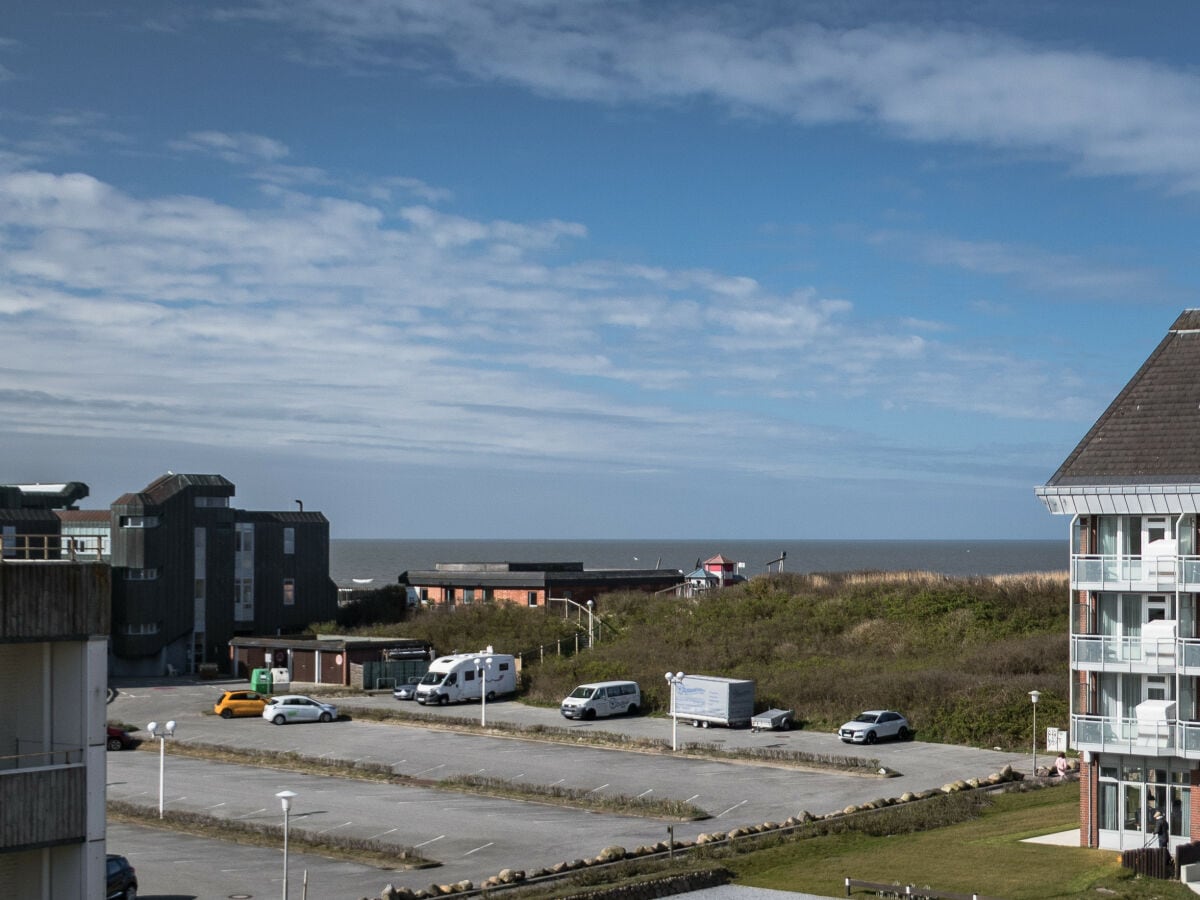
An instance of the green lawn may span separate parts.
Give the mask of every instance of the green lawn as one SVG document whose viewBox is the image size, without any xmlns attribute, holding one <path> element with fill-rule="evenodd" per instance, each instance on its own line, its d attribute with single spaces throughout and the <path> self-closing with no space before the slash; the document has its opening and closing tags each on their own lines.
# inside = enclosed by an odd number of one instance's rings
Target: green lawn
<svg viewBox="0 0 1200 900">
<path fill-rule="evenodd" d="M 1025 843 L 1026 838 L 1078 827 L 1079 791 L 1076 783 L 1026 793 L 1002 795 L 978 820 L 916 834 L 886 837 L 843 834 L 816 838 L 725 860 L 738 875 L 738 884 L 843 897 L 845 877 L 883 883 L 912 884 L 950 892 L 979 894 L 1011 900 L 1066 900 L 1070 898 L 1115 898 L 1179 900 L 1196 896 L 1179 882 L 1135 878 L 1120 866 L 1118 852 Z"/>
</svg>

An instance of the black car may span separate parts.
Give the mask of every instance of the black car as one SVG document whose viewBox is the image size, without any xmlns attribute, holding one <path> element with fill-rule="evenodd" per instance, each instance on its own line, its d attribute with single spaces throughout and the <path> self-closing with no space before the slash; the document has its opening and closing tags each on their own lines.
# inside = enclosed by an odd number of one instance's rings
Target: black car
<svg viewBox="0 0 1200 900">
<path fill-rule="evenodd" d="M 135 869 L 124 856 L 116 854 L 107 854 L 107 883 L 106 896 L 107 900 L 134 900 L 137 896 L 138 885 Z"/>
</svg>

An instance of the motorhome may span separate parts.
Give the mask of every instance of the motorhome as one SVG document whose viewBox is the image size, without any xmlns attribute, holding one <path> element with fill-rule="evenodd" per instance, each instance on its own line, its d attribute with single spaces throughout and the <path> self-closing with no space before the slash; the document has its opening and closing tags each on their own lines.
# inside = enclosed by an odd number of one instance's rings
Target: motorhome
<svg viewBox="0 0 1200 900">
<path fill-rule="evenodd" d="M 634 681 L 608 681 L 581 685 L 574 689 L 561 703 L 560 712 L 565 718 L 590 720 L 595 718 L 621 714 L 636 714 L 640 709 L 641 703 L 640 686 Z"/>
<path fill-rule="evenodd" d="M 422 705 L 444 704 L 480 699 L 485 696 L 490 701 L 500 696 L 515 694 L 517 686 L 515 658 L 511 655 L 494 653 L 491 647 L 481 652 L 453 654 L 434 659 L 417 687 L 415 700 Z M 486 691 L 483 685 L 486 678 Z"/>
</svg>

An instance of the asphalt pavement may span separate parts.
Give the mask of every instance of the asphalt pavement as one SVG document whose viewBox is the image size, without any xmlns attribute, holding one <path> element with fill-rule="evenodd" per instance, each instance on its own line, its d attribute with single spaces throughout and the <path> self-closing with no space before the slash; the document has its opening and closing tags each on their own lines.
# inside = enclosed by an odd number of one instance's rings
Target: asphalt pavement
<svg viewBox="0 0 1200 900">
<path fill-rule="evenodd" d="M 677 728 L 681 747 L 694 740 L 729 748 L 773 747 L 831 755 L 861 755 L 878 761 L 901 776 L 885 778 L 657 753 L 635 752 L 517 739 L 497 734 L 460 733 L 430 724 L 396 725 L 354 720 L 323 724 L 275 726 L 258 718 L 221 720 L 210 709 L 225 683 L 178 681 L 119 684 L 109 704 L 108 718 L 128 723 L 176 720 L 176 741 L 295 751 L 309 756 L 387 764 L 395 772 L 428 782 L 466 773 L 627 796 L 643 796 L 688 801 L 713 816 L 705 822 L 673 823 L 676 839 L 690 839 L 703 832 L 784 819 L 805 810 L 821 814 L 878 798 L 935 787 L 958 778 L 983 777 L 1009 763 L 1020 769 L 1029 760 L 1011 754 L 913 741 L 852 748 L 830 734 L 800 731 L 753 734 L 747 730 Z M 168 756 L 164 773 L 164 800 L 167 807 L 247 820 L 282 821 L 281 807 L 273 795 L 284 788 L 297 792 L 291 819 L 293 828 L 385 841 L 416 848 L 442 865 L 422 871 L 378 871 L 378 884 L 367 892 L 326 894 L 310 889 L 310 898 L 377 895 L 387 882 L 416 888 L 466 879 L 478 882 L 504 868 L 533 869 L 560 861 L 593 856 L 614 843 L 629 848 L 666 839 L 668 821 L 590 812 L 536 803 L 485 798 L 428 787 L 371 783 Z M 553 711 L 504 700 L 486 705 L 487 722 L 552 725 L 582 732 L 596 730 L 669 741 L 673 724 L 662 717 L 623 717 L 592 723 L 572 723 Z M 158 807 L 158 754 L 142 751 L 109 754 L 108 797 Z M 480 704 L 425 708 L 387 695 L 335 700 L 350 717 L 362 706 L 409 709 L 433 719 L 482 716 Z M 184 896 L 194 882 L 178 858 L 161 872 L 144 859 L 139 866 L 143 896 Z M 220 897 L 238 893 L 233 872 Z"/>
</svg>

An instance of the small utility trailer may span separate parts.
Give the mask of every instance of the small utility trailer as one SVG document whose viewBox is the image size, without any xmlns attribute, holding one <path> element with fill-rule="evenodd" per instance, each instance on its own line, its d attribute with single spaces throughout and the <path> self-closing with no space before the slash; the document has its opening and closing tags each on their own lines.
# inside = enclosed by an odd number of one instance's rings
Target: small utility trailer
<svg viewBox="0 0 1200 900">
<path fill-rule="evenodd" d="M 751 720 L 751 731 L 755 733 L 766 730 L 791 730 L 794 720 L 794 709 L 782 709 L 772 708 L 753 716 Z"/>
</svg>

